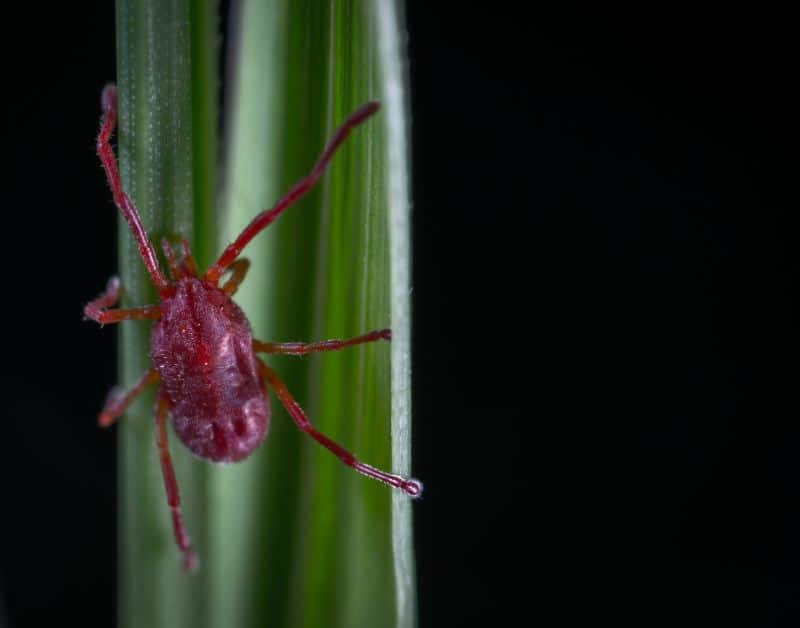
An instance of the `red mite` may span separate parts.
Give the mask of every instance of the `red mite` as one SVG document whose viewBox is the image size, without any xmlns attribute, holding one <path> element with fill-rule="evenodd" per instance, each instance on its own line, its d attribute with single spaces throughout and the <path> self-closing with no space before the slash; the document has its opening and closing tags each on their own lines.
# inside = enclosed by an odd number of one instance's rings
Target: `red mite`
<svg viewBox="0 0 800 628">
<path fill-rule="evenodd" d="M 275 372 L 255 356 L 255 352 L 296 355 L 339 349 L 392 337 L 389 329 L 378 330 L 350 339 L 308 343 L 271 343 L 253 339 L 247 318 L 231 298 L 246 275 L 250 261 L 238 257 L 245 246 L 317 182 L 333 154 L 353 129 L 379 110 L 378 102 L 368 102 L 349 116 L 333 137 L 308 175 L 293 186 L 273 207 L 258 214 L 201 277 L 186 240 L 182 242 L 182 258 L 178 262 L 166 238 L 161 243 L 173 282 L 166 279 L 159 266 L 156 255 L 133 202 L 123 190 L 110 140 L 117 117 L 117 87 L 108 84 L 102 93 L 103 116 L 96 147 L 117 206 L 131 231 L 144 264 L 159 295 L 160 304 L 128 309 L 108 309 L 117 303 L 121 287 L 118 277 L 112 277 L 103 293 L 83 308 L 86 316 L 101 324 L 140 319 L 154 319 L 150 342 L 150 356 L 153 364 L 128 391 L 112 389 L 98 418 L 101 426 L 110 426 L 148 385 L 159 384 L 155 412 L 155 437 L 177 545 L 182 552 L 184 569 L 195 570 L 198 562 L 182 521 L 179 493 L 167 443 L 166 418 L 170 414 L 175 433 L 196 456 L 220 463 L 240 461 L 250 455 L 266 437 L 270 419 L 268 388 L 273 390 L 299 428 L 338 457 L 343 463 L 361 473 L 417 498 L 422 492 L 421 482 L 385 472 L 357 460 L 355 456 L 315 429 Z M 227 270 L 231 274 L 220 288 L 219 281 Z"/>
</svg>

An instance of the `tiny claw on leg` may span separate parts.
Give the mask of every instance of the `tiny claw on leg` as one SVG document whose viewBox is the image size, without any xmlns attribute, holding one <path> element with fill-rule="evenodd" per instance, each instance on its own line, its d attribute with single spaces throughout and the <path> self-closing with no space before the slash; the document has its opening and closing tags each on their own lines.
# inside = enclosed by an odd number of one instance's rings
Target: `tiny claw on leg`
<svg viewBox="0 0 800 628">
<path fill-rule="evenodd" d="M 199 559 L 196 553 L 192 550 L 184 553 L 182 559 L 182 569 L 187 572 L 192 573 L 198 572 L 199 564 Z"/>
<path fill-rule="evenodd" d="M 117 93 L 116 84 L 110 83 L 103 88 L 101 96 L 101 104 L 103 112 L 116 111 Z"/>
<path fill-rule="evenodd" d="M 120 279 L 118 275 L 114 275 L 110 277 L 107 283 L 106 289 L 104 294 L 108 297 L 109 301 L 109 305 L 113 305 L 117 301 L 120 290 Z"/>
<path fill-rule="evenodd" d="M 147 386 L 158 381 L 158 373 L 153 369 L 149 369 L 137 380 L 129 390 L 125 390 L 118 386 L 113 387 L 108 394 L 102 410 L 98 418 L 98 422 L 101 427 L 108 427 L 120 416 L 121 416 L 130 405 L 142 392 Z"/>
<path fill-rule="evenodd" d="M 119 386 L 114 386 L 109 391 L 102 410 L 98 417 L 98 424 L 102 427 L 107 427 L 112 424 L 118 414 L 117 410 L 123 403 L 125 396 L 125 390 Z"/>
<path fill-rule="evenodd" d="M 417 498 L 421 496 L 423 489 L 423 484 L 418 480 L 414 478 L 406 478 L 380 470 L 368 464 L 356 460 L 351 466 L 360 473 L 366 476 L 386 484 L 391 487 L 399 489 L 412 498 Z"/>
<path fill-rule="evenodd" d="M 106 309 L 116 304 L 119 299 L 120 289 L 120 281 L 118 276 L 114 275 L 108 281 L 104 292 L 84 307 L 84 316 L 102 324 L 102 318 Z"/>
<path fill-rule="evenodd" d="M 422 494 L 424 488 L 422 482 L 413 478 L 407 480 L 401 488 L 406 494 L 413 498 L 419 498 Z"/>
</svg>

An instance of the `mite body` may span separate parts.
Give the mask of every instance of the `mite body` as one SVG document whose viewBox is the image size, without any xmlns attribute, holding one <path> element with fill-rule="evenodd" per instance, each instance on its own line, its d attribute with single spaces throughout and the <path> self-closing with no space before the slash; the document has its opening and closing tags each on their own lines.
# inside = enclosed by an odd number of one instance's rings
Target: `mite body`
<svg viewBox="0 0 800 628">
<path fill-rule="evenodd" d="M 250 455 L 266 437 L 270 421 L 269 391 L 271 387 L 297 426 L 354 470 L 415 497 L 422 493 L 421 482 L 379 470 L 363 462 L 315 428 L 275 372 L 257 357 L 256 353 L 299 355 L 342 348 L 391 338 L 390 329 L 378 330 L 350 339 L 303 343 L 274 343 L 255 340 L 243 311 L 231 299 L 247 272 L 250 262 L 238 256 L 247 244 L 316 183 L 336 150 L 352 130 L 377 111 L 378 103 L 367 103 L 349 116 L 335 134 L 308 175 L 271 208 L 258 214 L 203 275 L 199 273 L 186 239 L 181 242 L 181 259 L 177 260 L 170 242 L 161 241 L 172 282 L 162 273 L 154 249 L 132 200 L 124 191 L 110 140 L 117 117 L 117 92 L 111 84 L 102 93 L 103 117 L 96 147 L 118 209 L 130 228 L 140 255 L 160 298 L 158 305 L 110 310 L 119 300 L 120 282 L 113 276 L 103 293 L 84 307 L 85 316 L 102 324 L 141 319 L 153 320 L 149 352 L 153 364 L 128 391 L 113 388 L 99 417 L 100 426 L 110 426 L 148 385 L 158 384 L 155 418 L 156 442 L 176 541 L 182 553 L 184 569 L 194 570 L 198 562 L 182 520 L 179 493 L 168 447 L 166 423 L 169 415 L 178 438 L 197 456 L 217 463 L 236 462 Z M 220 287 L 219 282 L 227 272 L 230 276 Z"/>
<path fill-rule="evenodd" d="M 194 454 L 216 462 L 234 462 L 245 458 L 257 448 L 267 434 L 270 415 L 267 390 L 258 369 L 249 323 L 240 308 L 219 288 L 194 277 L 184 277 L 175 284 L 175 295 L 161 302 L 161 317 L 154 325 L 151 333 L 150 356 L 159 378 L 176 434 Z"/>
</svg>

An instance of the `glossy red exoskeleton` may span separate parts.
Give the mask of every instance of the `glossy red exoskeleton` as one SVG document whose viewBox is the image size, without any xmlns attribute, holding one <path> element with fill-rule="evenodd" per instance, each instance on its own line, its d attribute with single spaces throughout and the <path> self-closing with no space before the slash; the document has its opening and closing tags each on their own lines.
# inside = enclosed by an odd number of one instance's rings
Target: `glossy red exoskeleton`
<svg viewBox="0 0 800 628">
<path fill-rule="evenodd" d="M 181 518 L 179 493 L 167 443 L 166 419 L 171 416 L 175 433 L 192 452 L 202 458 L 221 463 L 239 461 L 251 454 L 266 437 L 270 419 L 268 389 L 272 388 L 298 427 L 356 471 L 416 497 L 422 492 L 421 482 L 385 472 L 357 460 L 355 456 L 315 429 L 275 372 L 255 356 L 256 352 L 296 355 L 338 349 L 392 337 L 389 329 L 377 330 L 352 339 L 304 343 L 271 343 L 253 339 L 247 318 L 231 298 L 244 278 L 250 263 L 239 255 L 248 242 L 316 183 L 336 150 L 352 130 L 377 111 L 379 103 L 369 102 L 350 115 L 336 132 L 309 174 L 297 183 L 273 207 L 258 214 L 201 277 L 186 240 L 182 241 L 180 261 L 167 240 L 162 240 L 162 248 L 173 282 L 163 275 L 153 247 L 131 198 L 124 192 L 110 140 L 117 118 L 117 93 L 114 84 L 103 89 L 101 130 L 97 139 L 97 150 L 116 204 L 131 231 L 144 264 L 158 293 L 160 304 L 126 309 L 110 309 L 119 299 L 120 281 L 113 276 L 103 293 L 83 308 L 86 316 L 101 324 L 140 319 L 154 319 L 150 342 L 150 356 L 154 365 L 127 391 L 113 388 L 98 419 L 101 426 L 110 426 L 148 385 L 159 383 L 155 412 L 155 435 L 176 541 L 183 555 L 183 568 L 193 571 L 198 563 Z M 220 280 L 227 271 L 231 274 L 220 287 Z"/>
</svg>

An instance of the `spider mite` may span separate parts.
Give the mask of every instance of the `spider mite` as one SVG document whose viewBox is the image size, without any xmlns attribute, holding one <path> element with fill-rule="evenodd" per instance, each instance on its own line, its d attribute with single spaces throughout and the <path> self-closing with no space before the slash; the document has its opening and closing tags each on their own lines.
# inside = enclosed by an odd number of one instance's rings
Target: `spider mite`
<svg viewBox="0 0 800 628">
<path fill-rule="evenodd" d="M 315 429 L 276 373 L 257 357 L 256 353 L 303 355 L 314 352 L 335 350 L 392 337 L 390 329 L 376 330 L 354 338 L 307 343 L 273 343 L 253 339 L 247 317 L 231 299 L 248 271 L 249 260 L 238 257 L 245 246 L 317 182 L 332 156 L 351 131 L 379 109 L 378 102 L 367 103 L 350 115 L 336 132 L 308 175 L 293 186 L 273 207 L 258 214 L 202 276 L 184 239 L 179 260 L 165 238 L 161 243 L 172 281 L 162 273 L 152 244 L 130 197 L 124 192 L 110 140 L 117 118 L 117 87 L 107 85 L 102 92 L 102 115 L 97 150 L 118 208 L 129 227 L 159 297 L 159 304 L 127 309 L 109 309 L 117 303 L 120 292 L 120 279 L 112 276 L 104 292 L 84 308 L 85 316 L 101 324 L 148 318 L 155 321 L 151 332 L 149 353 L 153 364 L 128 391 L 112 389 L 99 416 L 100 426 L 110 426 L 148 385 L 158 384 L 155 412 L 155 438 L 176 541 L 181 551 L 184 570 L 194 570 L 198 563 L 182 520 L 178 487 L 168 450 L 166 421 L 169 414 L 176 435 L 196 456 L 220 463 L 240 461 L 250 455 L 266 437 L 270 419 L 269 388 L 275 393 L 299 429 L 321 444 L 348 466 L 365 475 L 416 497 L 422 492 L 422 483 L 371 467 Z M 220 287 L 220 281 L 227 271 L 229 275 Z"/>
</svg>

